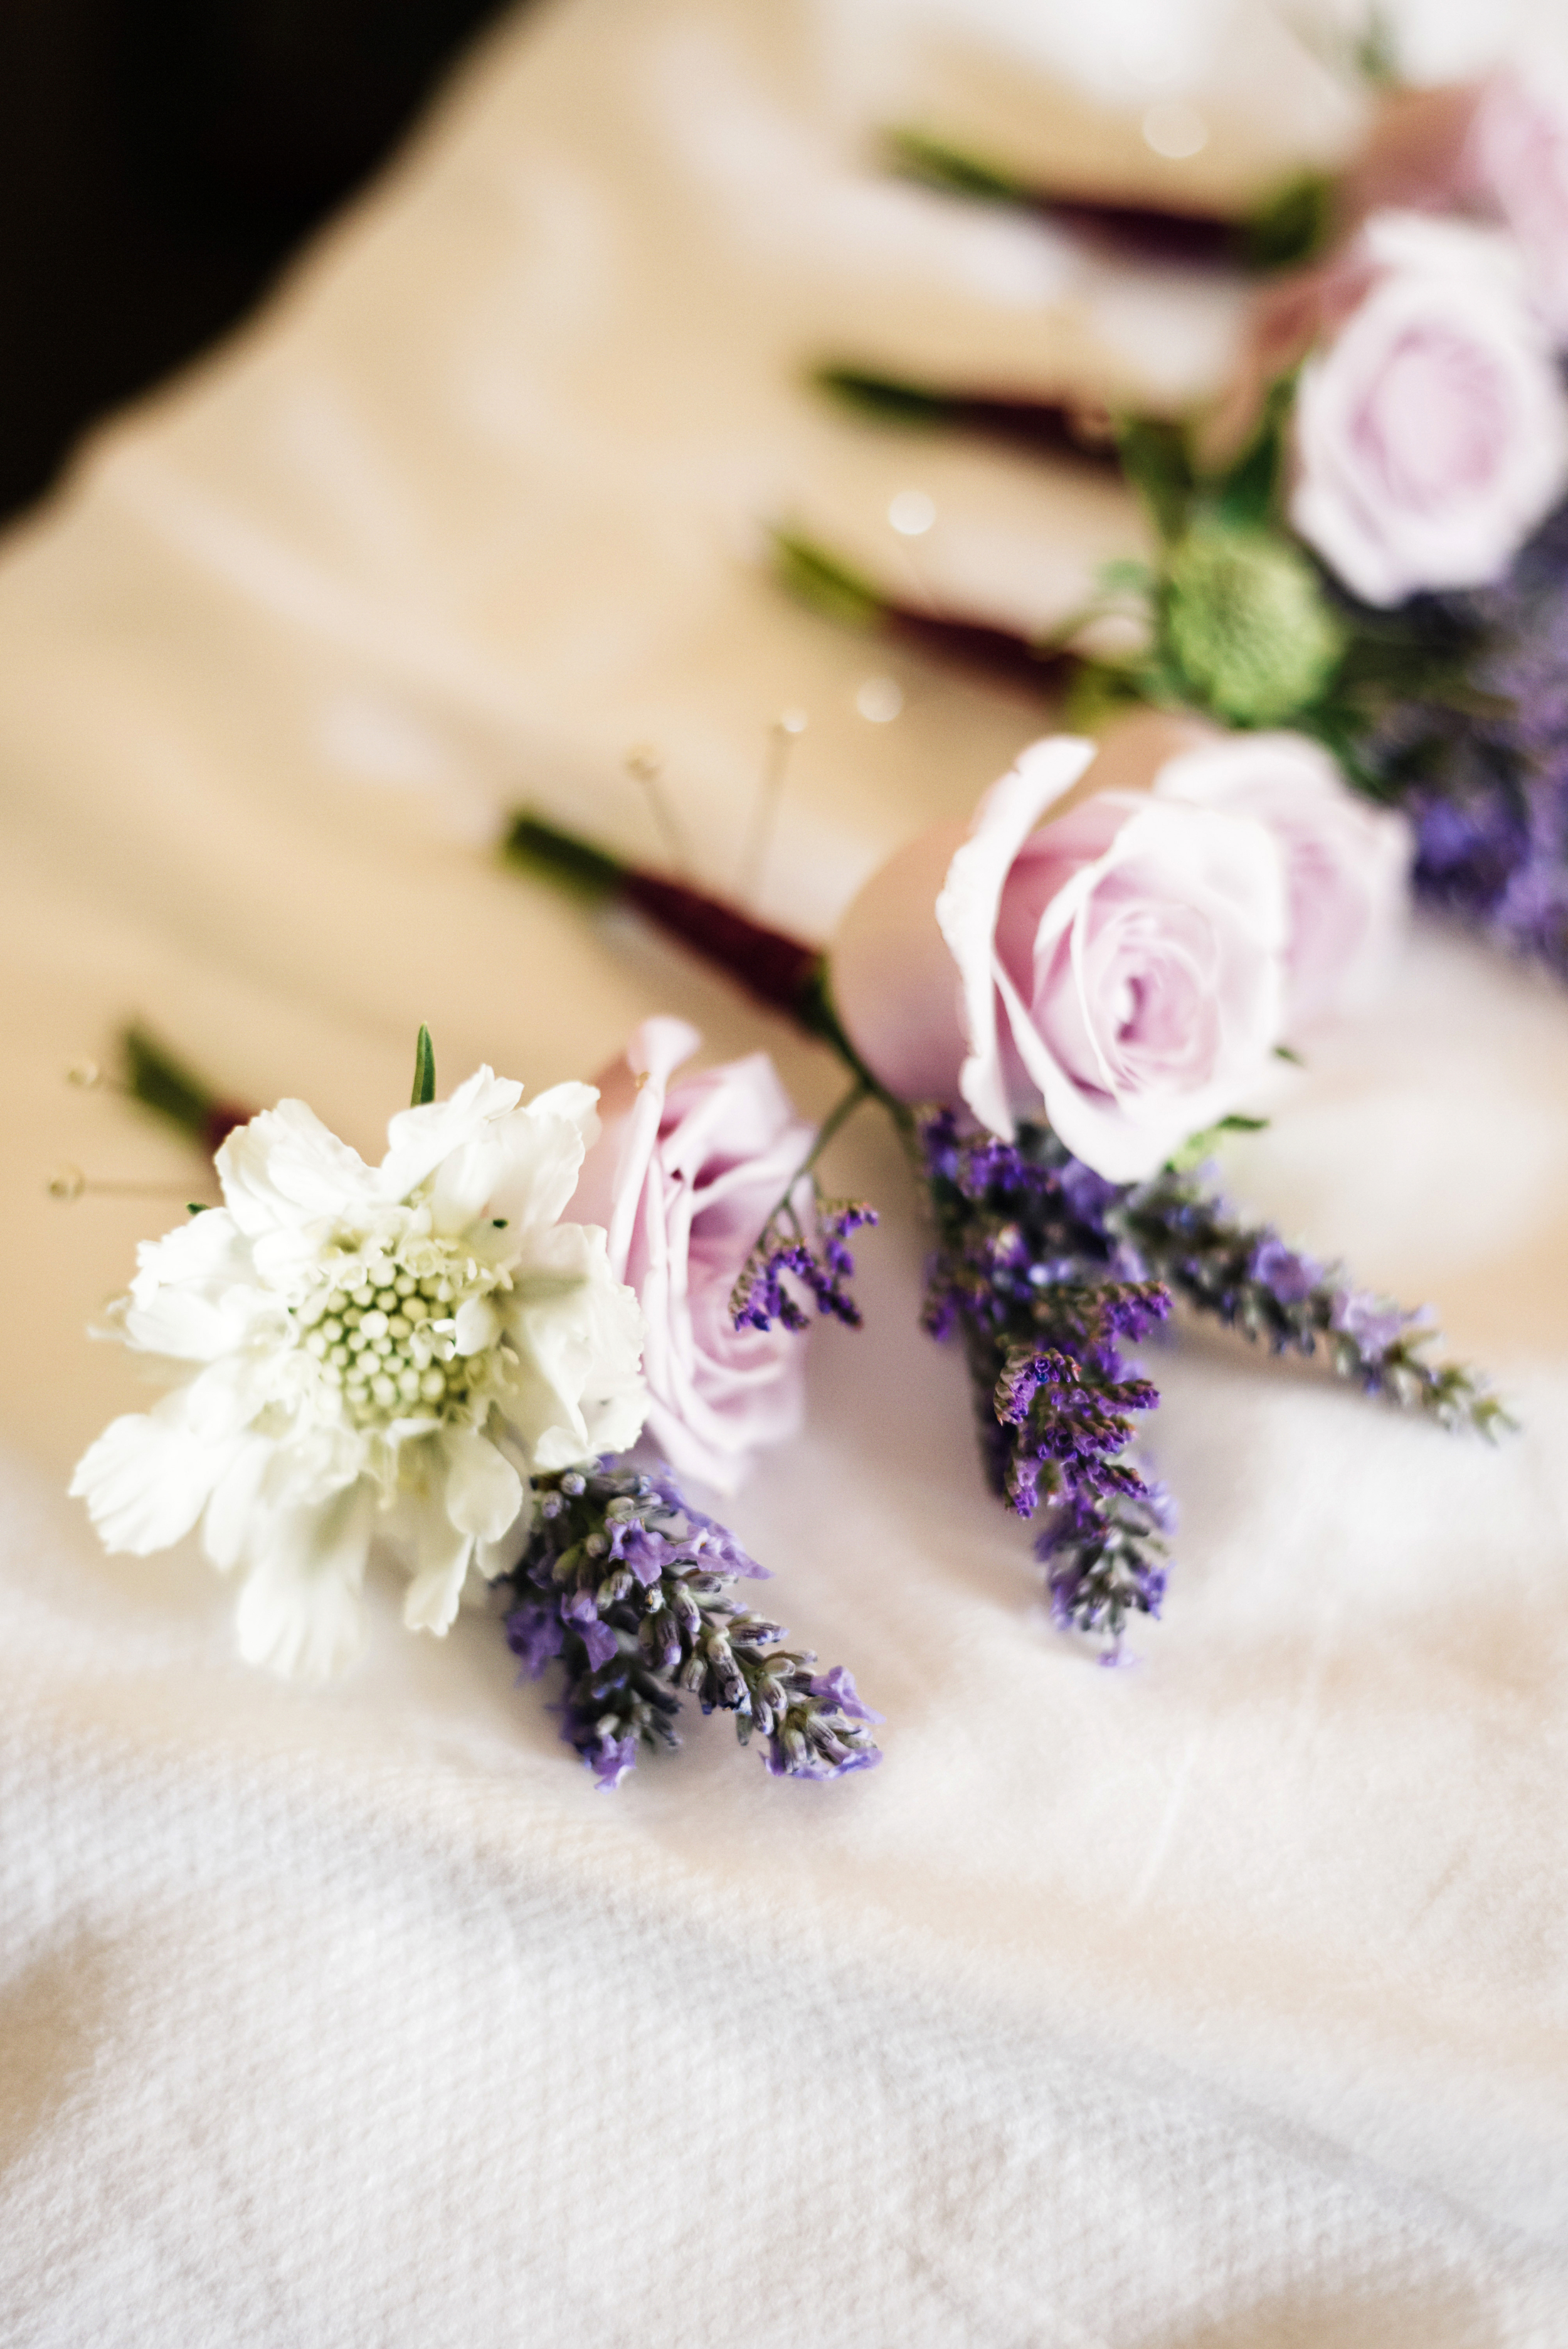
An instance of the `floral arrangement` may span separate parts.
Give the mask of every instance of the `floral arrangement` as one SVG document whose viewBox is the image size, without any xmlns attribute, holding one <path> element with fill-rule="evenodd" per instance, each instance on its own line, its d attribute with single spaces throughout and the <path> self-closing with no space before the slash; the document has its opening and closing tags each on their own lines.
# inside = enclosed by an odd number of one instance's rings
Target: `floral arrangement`
<svg viewBox="0 0 1568 2349">
<path fill-rule="evenodd" d="M 1160 1394 L 1136 1352 L 1161 1325 L 1204 1315 L 1272 1351 L 1314 1356 L 1361 1394 L 1491 1437 L 1510 1423 L 1476 1372 L 1436 1359 L 1432 1322 L 1228 1202 L 1209 1154 L 1217 1133 L 1251 1129 L 1274 1061 L 1367 998 L 1396 947 L 1411 881 L 1568 970 L 1568 695 L 1562 647 L 1568 458 L 1568 98 L 1505 80 L 1389 113 L 1353 175 L 1293 185 L 1250 222 L 1181 223 L 1101 209 L 1092 226 L 1127 238 L 1195 235 L 1263 276 L 1248 360 L 1228 398 L 1204 416 L 1101 418 L 830 367 L 828 387 L 894 419 L 1001 432 L 1121 467 L 1150 514 L 1154 558 L 1109 569 L 1091 606 L 1047 643 L 900 599 L 799 534 L 778 534 L 781 575 L 824 613 L 1042 685 L 1100 738 L 1057 733 L 1028 747 L 973 814 L 913 840 L 866 884 L 824 950 L 524 812 L 508 836 L 512 858 L 593 900 L 630 904 L 837 1053 L 850 1086 L 818 1132 L 799 1118 L 765 1055 L 693 1072 L 700 1038 L 681 1020 L 647 1019 L 612 1070 L 535 1096 L 483 1067 L 442 1102 L 422 1030 L 412 1096 L 373 1167 L 295 1101 L 254 1116 L 191 1077 L 145 1035 L 127 1038 L 129 1090 L 213 1152 L 222 1201 L 146 1247 L 113 1329 L 166 1382 L 157 1403 L 111 1423 L 73 1479 L 109 1548 L 146 1555 L 199 1530 L 211 1563 L 242 1575 L 237 1637 L 248 1661 L 318 1679 L 357 1652 L 373 1544 L 404 1563 L 407 1627 L 438 1635 L 488 1589 L 524 1675 L 559 1674 L 562 1736 L 607 1788 L 676 1732 L 683 1695 L 729 1713 L 777 1775 L 836 1778 L 880 1759 L 857 1689 L 736 1596 L 763 1571 L 682 1486 L 725 1495 L 800 1422 L 803 1333 L 814 1314 L 855 1325 L 851 1242 L 872 1209 L 820 1191 L 821 1151 L 863 1102 L 892 1118 L 931 1221 L 923 1329 L 964 1348 L 986 1479 L 1034 1534 L 1055 1620 L 1117 1661 L 1130 1621 L 1163 1607 L 1176 1506 L 1144 1456 L 1140 1432 Z M 903 140 L 901 161 L 976 199 L 1043 200 L 927 139 Z M 1108 654 L 1091 622 L 1132 619 L 1135 648 Z"/>
<path fill-rule="evenodd" d="M 1277 1350 L 1323 1355 L 1341 1380 L 1439 1422 L 1495 1434 L 1508 1423 L 1501 1405 L 1466 1368 L 1432 1362 L 1429 1319 L 1358 1287 L 1346 1273 L 1230 1207 L 1205 1157 L 1211 1134 L 1262 1123 L 1244 1111 L 1278 1052 L 1363 996 L 1397 941 L 1411 847 L 1406 819 L 1357 800 L 1321 746 L 1297 735 L 1220 735 L 1143 717 L 1095 743 L 1060 735 L 1032 745 L 985 798 L 970 824 L 939 827 L 909 844 L 866 884 L 825 953 L 769 930 L 686 886 L 650 877 L 526 812 L 516 819 L 508 847 L 517 862 L 600 899 L 629 901 L 838 1053 L 851 1082 L 830 1126 L 871 1099 L 892 1115 L 931 1214 L 934 1243 L 922 1320 L 932 1336 L 964 1343 L 989 1482 L 1017 1515 L 1034 1519 L 1055 1616 L 1118 1656 L 1130 1617 L 1160 1611 L 1173 1504 L 1137 1459 L 1137 1427 L 1159 1395 L 1126 1356 L 1179 1302 Z M 762 1330 L 781 1311 L 770 1285 L 802 1268 L 801 1240 L 770 1225 L 730 1303 L 737 1325 Z M 833 1204 L 820 1240 L 819 1298 L 833 1310 L 835 1257 L 853 1211 Z M 1119 782 L 1081 795 L 1102 761 Z"/>
<path fill-rule="evenodd" d="M 211 1564 L 242 1575 L 236 1622 L 242 1656 L 284 1673 L 321 1680 L 346 1668 L 365 1636 L 362 1588 L 373 1540 L 404 1562 L 407 1628 L 444 1635 L 466 1594 L 501 1593 L 509 1642 L 531 1677 L 560 1662 L 562 1733 L 606 1788 L 620 1783 L 644 1744 L 672 1744 L 682 1692 L 733 1714 L 743 1744 L 756 1731 L 778 1775 L 832 1777 L 879 1759 L 851 1676 L 782 1646 L 784 1630 L 737 1604 L 734 1584 L 763 1574 L 727 1530 L 686 1501 L 657 1452 L 720 1491 L 733 1490 L 757 1453 L 793 1432 L 800 1404 L 800 1349 L 790 1329 L 737 1325 L 724 1309 L 759 1226 L 782 1198 L 810 1231 L 810 1140 L 764 1056 L 670 1082 L 701 1040 L 684 1022 L 649 1020 L 601 1087 L 565 1082 L 533 1097 L 485 1067 L 439 1102 L 428 1035 L 420 1030 L 412 1105 L 390 1119 L 387 1154 L 372 1167 L 296 1100 L 252 1117 L 195 1081 L 143 1033 L 128 1038 L 128 1089 L 214 1152 L 222 1200 L 142 1249 L 112 1330 L 168 1381 L 150 1410 L 117 1418 L 85 1454 L 72 1481 L 109 1549 L 146 1556 L 197 1528 Z"/>
<path fill-rule="evenodd" d="M 1180 417 L 1093 414 L 988 394 L 984 385 L 903 383 L 840 361 L 818 370 L 825 388 L 890 421 L 992 433 L 1119 468 L 1149 513 L 1155 558 L 1109 565 L 1090 605 L 1047 640 L 1032 640 L 965 614 L 910 602 L 796 532 L 777 533 L 778 568 L 785 585 L 837 620 L 891 634 L 1066 698 L 1069 719 L 1093 727 L 1130 702 L 1196 714 L 1230 728 L 1289 729 L 1320 742 L 1369 800 L 1408 808 L 1417 828 L 1416 885 L 1428 898 L 1480 918 L 1501 942 L 1568 972 L 1568 754 L 1564 749 L 1564 492 L 1568 488 L 1568 404 L 1561 367 L 1568 333 L 1568 77 L 1545 59 L 1454 90 L 1385 92 L 1364 152 L 1340 180 L 1295 183 L 1250 222 L 1208 222 L 1086 205 L 1007 179 L 927 138 L 900 140 L 894 160 L 973 199 L 1043 204 L 1105 236 L 1208 233 L 1212 248 L 1259 270 L 1245 359 L 1227 394 L 1205 413 Z M 1093 625 L 1130 622 L 1136 649 L 1106 655 Z"/>
</svg>

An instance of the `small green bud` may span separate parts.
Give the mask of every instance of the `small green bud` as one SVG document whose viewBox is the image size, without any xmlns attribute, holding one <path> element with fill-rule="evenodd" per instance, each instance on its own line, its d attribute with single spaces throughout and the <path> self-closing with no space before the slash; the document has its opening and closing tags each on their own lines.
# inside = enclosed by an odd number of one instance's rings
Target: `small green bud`
<svg viewBox="0 0 1568 2349">
<path fill-rule="evenodd" d="M 1341 625 L 1327 605 L 1310 563 L 1291 543 L 1266 532 L 1199 523 L 1176 544 L 1168 572 L 1167 626 L 1171 653 L 1199 696 L 1220 716 L 1244 726 L 1280 724 L 1311 706 L 1321 695 L 1343 656 L 1346 642 Z"/>
</svg>

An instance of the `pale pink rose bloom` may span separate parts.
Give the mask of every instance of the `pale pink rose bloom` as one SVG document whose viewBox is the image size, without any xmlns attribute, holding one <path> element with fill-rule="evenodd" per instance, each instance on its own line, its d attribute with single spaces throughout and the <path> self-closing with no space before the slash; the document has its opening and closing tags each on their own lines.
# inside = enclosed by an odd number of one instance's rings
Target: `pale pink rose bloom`
<svg viewBox="0 0 1568 2349">
<path fill-rule="evenodd" d="M 1069 791 L 1096 755 L 1092 742 L 1056 736 L 1031 746 L 982 802 L 965 837 L 952 826 L 923 836 L 874 877 L 850 909 L 830 954 L 834 997 L 851 1041 L 881 1080 L 905 1099 L 964 1100 L 985 1126 L 1010 1140 L 1020 1114 L 1044 1115 L 1068 1148 L 1110 1181 L 1134 1181 L 1153 1173 L 1187 1137 L 1238 1106 L 1261 1077 L 1281 1032 L 1286 919 L 1284 862 L 1272 834 L 1254 820 L 1118 790 L 1096 794 L 1037 832 L 1044 812 Z"/>
<path fill-rule="evenodd" d="M 1511 67 L 1493 75 L 1480 88 L 1462 154 L 1463 191 L 1505 221 L 1524 254 L 1531 292 L 1557 345 L 1568 340 L 1568 63 L 1560 57 L 1532 58 L 1527 74 Z"/>
<path fill-rule="evenodd" d="M 1295 475 L 1290 514 L 1296 530 L 1355 594 L 1372 605 L 1392 606 L 1418 591 L 1467 588 L 1494 581 L 1568 485 L 1568 410 L 1544 330 L 1526 298 L 1512 241 L 1492 231 L 1408 214 L 1383 213 L 1367 222 L 1357 254 L 1371 267 L 1368 291 L 1302 371 L 1295 413 Z"/>
<path fill-rule="evenodd" d="M 621 1060 L 599 1078 L 602 1133 L 585 1159 L 571 1213 L 606 1227 L 613 1277 L 634 1289 L 647 1324 L 643 1368 L 649 1396 L 645 1430 L 676 1468 L 727 1495 L 737 1489 L 758 1452 L 795 1433 L 803 1408 L 804 1340 L 785 1330 L 735 1330 L 729 1310 L 730 1294 L 749 1253 L 810 1152 L 814 1130 L 798 1116 L 767 1055 L 760 1053 L 671 1082 L 672 1074 L 699 1048 L 698 1031 L 676 1018 L 654 1018 L 639 1026 Z"/>
<path fill-rule="evenodd" d="M 1318 745 L 1296 734 L 1259 732 L 1216 738 L 1162 764 L 1153 782 L 1155 796 L 1257 819 L 1272 832 L 1285 858 L 1289 906 L 1284 1026 L 1288 1035 L 1300 1035 L 1324 1018 L 1367 1001 L 1386 974 L 1408 918 L 1413 839 L 1410 824 L 1398 812 L 1372 808 L 1347 787 L 1332 758 Z"/>
</svg>

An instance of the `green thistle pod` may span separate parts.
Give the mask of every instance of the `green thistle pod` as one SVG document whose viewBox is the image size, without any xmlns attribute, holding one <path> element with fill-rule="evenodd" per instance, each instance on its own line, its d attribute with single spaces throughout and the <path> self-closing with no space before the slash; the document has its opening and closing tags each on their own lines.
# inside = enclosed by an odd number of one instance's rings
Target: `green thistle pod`
<svg viewBox="0 0 1568 2349">
<path fill-rule="evenodd" d="M 1274 726 L 1295 717 L 1319 700 L 1345 653 L 1346 638 L 1306 558 L 1286 541 L 1263 530 L 1232 528 L 1202 520 L 1190 529 L 1171 552 L 1167 576 L 1166 625 L 1170 651 L 1197 697 L 1219 716 L 1242 726 Z"/>
</svg>

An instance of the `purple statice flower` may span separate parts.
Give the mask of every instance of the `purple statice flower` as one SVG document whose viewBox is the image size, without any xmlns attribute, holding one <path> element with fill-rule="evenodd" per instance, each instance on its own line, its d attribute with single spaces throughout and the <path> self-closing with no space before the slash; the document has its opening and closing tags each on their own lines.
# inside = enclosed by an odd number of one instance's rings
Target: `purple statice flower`
<svg viewBox="0 0 1568 2349">
<path fill-rule="evenodd" d="M 735 1326 L 766 1331 L 776 1322 L 797 1333 L 809 1327 L 809 1319 L 789 1284 L 792 1279 L 815 1302 L 819 1314 L 831 1316 L 849 1327 L 861 1327 L 862 1316 L 846 1285 L 854 1272 L 854 1257 L 846 1242 L 854 1230 L 877 1224 L 877 1213 L 863 1201 L 818 1201 L 809 1223 L 803 1222 L 794 1205 L 786 1203 L 770 1220 L 743 1268 L 729 1301 Z"/>
<path fill-rule="evenodd" d="M 694 1695 L 704 1711 L 730 1711 L 743 1744 L 754 1731 L 766 1742 L 766 1764 L 774 1774 L 821 1779 L 872 1765 L 880 1757 L 865 1724 L 876 1721 L 841 1667 L 815 1675 L 811 1653 L 785 1649 L 783 1628 L 742 1608 L 732 1594 L 738 1581 L 765 1576 L 727 1529 L 686 1502 L 666 1470 L 646 1473 L 604 1462 L 595 1468 L 538 1479 L 538 1506 L 523 1555 L 511 1575 L 507 1638 L 529 1678 L 559 1660 L 565 1680 L 556 1710 L 563 1735 L 606 1790 L 621 1783 L 643 1745 L 678 1744 L 675 1723 L 683 1694 Z"/>
</svg>

